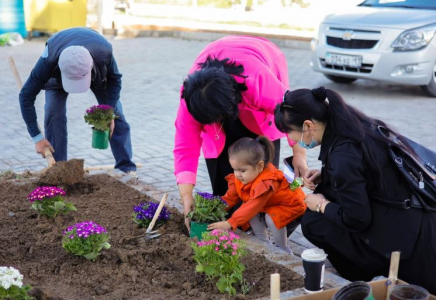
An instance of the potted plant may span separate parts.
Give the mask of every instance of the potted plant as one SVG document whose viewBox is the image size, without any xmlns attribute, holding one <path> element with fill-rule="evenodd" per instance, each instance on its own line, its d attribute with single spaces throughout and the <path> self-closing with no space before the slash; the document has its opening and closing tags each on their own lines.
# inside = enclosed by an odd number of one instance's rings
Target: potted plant
<svg viewBox="0 0 436 300">
<path fill-rule="evenodd" d="M 133 222 L 142 228 L 147 228 L 152 220 L 157 209 L 159 204 L 152 202 L 146 202 L 134 207 L 134 210 L 132 218 Z M 161 211 L 153 228 L 157 228 L 163 225 L 167 221 L 169 220 L 171 215 L 165 206 L 163 206 Z"/>
<path fill-rule="evenodd" d="M 63 248 L 68 252 L 79 256 L 83 256 L 87 259 L 93 261 L 99 256 L 102 249 L 108 249 L 112 246 L 108 242 L 110 237 L 105 228 L 94 222 L 90 221 L 79 223 L 69 227 L 63 232 L 64 236 L 62 244 Z"/>
<path fill-rule="evenodd" d="M 65 202 L 62 196 L 65 195 L 65 191 L 60 188 L 50 186 L 36 187 L 28 196 L 28 200 L 32 203 L 31 208 L 35 210 L 39 213 L 48 217 L 53 218 L 60 214 L 66 214 L 72 211 L 78 211 L 73 204 L 69 202 Z"/>
<path fill-rule="evenodd" d="M 2 266 L 0 269 L 0 299 L 28 300 L 35 299 L 32 297 L 28 296 L 28 292 L 32 287 L 29 285 L 23 285 L 23 275 L 16 269 L 12 267 L 6 267 Z"/>
<path fill-rule="evenodd" d="M 109 140 L 110 124 L 116 117 L 114 113 L 114 108 L 108 105 L 94 105 L 86 110 L 86 113 L 84 117 L 85 120 L 88 124 L 93 126 L 92 128 L 93 132 L 92 137 L 92 147 L 96 149 L 107 149 Z"/>
<path fill-rule="evenodd" d="M 224 221 L 227 214 L 225 210 L 227 203 L 219 196 L 215 196 L 209 193 L 203 192 L 196 192 L 194 196 L 194 209 L 187 214 L 187 218 L 191 218 L 191 224 L 190 237 L 197 237 L 200 241 L 202 238 L 202 233 L 206 231 L 208 225 L 215 222 Z"/>
<path fill-rule="evenodd" d="M 243 279 L 242 274 L 246 267 L 239 261 L 246 253 L 245 248 L 245 244 L 241 241 L 239 236 L 232 232 L 227 230 L 216 229 L 212 231 L 203 233 L 201 241 L 190 244 L 194 251 L 194 259 L 197 263 L 196 268 L 196 272 L 202 273 L 204 272 L 209 280 L 219 279 L 215 284 L 221 293 L 227 293 L 232 296 L 236 295 L 237 291 L 234 285 L 239 283 L 243 293 L 247 293 L 250 288 Z"/>
</svg>

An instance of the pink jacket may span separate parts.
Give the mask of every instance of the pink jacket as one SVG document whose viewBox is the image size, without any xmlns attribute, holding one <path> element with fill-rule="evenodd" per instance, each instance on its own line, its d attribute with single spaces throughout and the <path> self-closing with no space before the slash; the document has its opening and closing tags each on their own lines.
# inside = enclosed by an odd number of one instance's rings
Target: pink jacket
<svg viewBox="0 0 436 300">
<path fill-rule="evenodd" d="M 242 93 L 242 101 L 239 105 L 239 117 L 244 126 L 254 133 L 267 136 L 271 141 L 287 136 L 277 129 L 274 123 L 274 111 L 277 104 L 282 102 L 285 91 L 289 89 L 287 63 L 284 54 L 273 43 L 266 39 L 247 36 L 227 36 L 206 46 L 197 58 L 189 71 L 189 75 L 199 69 L 198 64 L 206 61 L 208 56 L 216 57 L 221 59 L 228 58 L 243 65 L 246 85 L 248 89 Z M 196 121 L 188 111 L 185 100 L 181 98 L 175 125 L 176 129 L 174 155 L 175 172 L 177 183 L 184 183 L 195 184 L 199 157 L 201 148 L 205 158 L 217 158 L 223 150 L 225 143 L 225 134 L 222 129 L 219 133 L 220 138 L 215 141 L 214 137 L 221 127 L 220 123 L 209 125 L 203 125 Z M 236 81 L 241 82 L 241 78 L 235 77 Z M 287 139 L 292 147 L 293 142 Z"/>
</svg>

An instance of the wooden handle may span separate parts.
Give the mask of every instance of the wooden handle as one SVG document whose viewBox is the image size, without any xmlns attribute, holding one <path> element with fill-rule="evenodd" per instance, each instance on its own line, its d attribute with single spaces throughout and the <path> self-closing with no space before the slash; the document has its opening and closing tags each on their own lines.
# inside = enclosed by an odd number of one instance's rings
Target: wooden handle
<svg viewBox="0 0 436 300">
<path fill-rule="evenodd" d="M 23 84 L 21 80 L 20 76 L 16 67 L 15 62 L 12 56 L 9 57 L 9 62 L 10 68 L 15 79 L 17 85 L 20 90 L 22 89 Z"/>
<path fill-rule="evenodd" d="M 45 148 L 44 152 L 46 160 L 47 160 L 48 166 L 49 168 L 53 166 L 56 162 L 52 154 L 52 153 L 49 148 Z"/>
<path fill-rule="evenodd" d="M 94 166 L 86 167 L 84 168 L 85 172 L 101 170 L 109 170 L 114 168 L 114 166 L 112 165 L 102 165 L 98 166 Z M 136 163 L 136 167 L 138 168 L 142 167 L 142 164 L 140 163 Z"/>
<path fill-rule="evenodd" d="M 391 283 L 387 288 L 386 300 L 389 300 L 392 288 L 396 285 L 398 279 L 398 275 L 400 256 L 400 252 L 398 251 L 394 251 L 396 252 L 392 252 L 389 273 L 389 280 Z"/>
<path fill-rule="evenodd" d="M 154 215 L 152 220 L 147 229 L 146 232 L 147 233 L 151 232 L 158 217 L 166 201 L 168 195 L 165 193 L 162 198 L 158 207 Z"/>
</svg>

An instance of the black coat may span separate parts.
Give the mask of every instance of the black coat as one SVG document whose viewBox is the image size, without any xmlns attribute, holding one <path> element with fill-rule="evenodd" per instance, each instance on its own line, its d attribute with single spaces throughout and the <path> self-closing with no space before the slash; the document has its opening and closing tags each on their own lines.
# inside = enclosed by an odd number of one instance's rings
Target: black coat
<svg viewBox="0 0 436 300">
<path fill-rule="evenodd" d="M 410 198 L 411 193 L 389 156 L 386 147 L 380 142 L 374 143 L 375 156 L 382 171 L 382 179 L 376 177 L 365 160 L 361 145 L 349 139 L 337 135 L 328 124 L 324 133 L 319 159 L 322 163 L 322 183 L 318 185 L 315 193 L 322 193 L 328 201 L 332 201 L 325 208 L 324 217 L 339 227 L 349 231 L 351 237 L 359 240 L 382 256 L 389 258 L 392 251 L 401 251 L 401 258 L 405 259 L 411 256 L 420 231 L 422 215 L 422 210 L 414 208 L 406 209 L 384 203 L 380 200 L 386 200 L 401 203 Z"/>
</svg>

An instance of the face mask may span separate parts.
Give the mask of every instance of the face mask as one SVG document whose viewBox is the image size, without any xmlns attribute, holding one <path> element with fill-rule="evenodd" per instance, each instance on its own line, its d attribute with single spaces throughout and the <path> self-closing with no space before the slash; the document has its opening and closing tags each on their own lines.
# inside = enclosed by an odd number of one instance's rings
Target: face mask
<svg viewBox="0 0 436 300">
<path fill-rule="evenodd" d="M 305 149 L 312 149 L 319 145 L 319 143 L 313 138 L 310 144 L 308 145 L 307 146 L 303 140 L 304 131 L 302 131 L 302 135 L 300 141 L 297 142 L 299 146 L 300 146 Z"/>
</svg>

